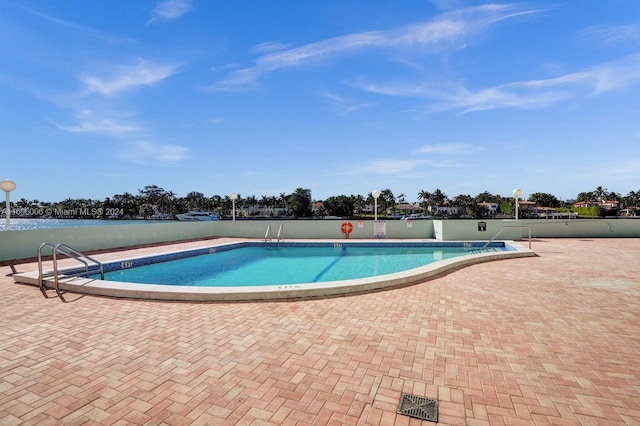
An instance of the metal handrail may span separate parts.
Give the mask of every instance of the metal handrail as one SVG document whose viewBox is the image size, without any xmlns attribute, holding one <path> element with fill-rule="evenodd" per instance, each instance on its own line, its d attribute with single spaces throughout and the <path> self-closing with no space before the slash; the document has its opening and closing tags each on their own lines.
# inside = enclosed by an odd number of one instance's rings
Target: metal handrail
<svg viewBox="0 0 640 426">
<path fill-rule="evenodd" d="M 41 289 L 43 290 L 45 289 L 43 273 L 42 266 L 42 256 L 41 254 L 42 248 L 46 247 L 50 247 L 53 251 L 55 250 L 55 246 L 50 243 L 47 242 L 40 244 L 37 249 L 38 271 L 38 285 L 39 283 Z"/>
<path fill-rule="evenodd" d="M 58 294 L 60 292 L 59 285 L 58 270 L 57 257 L 57 253 L 63 254 L 84 264 L 85 268 L 84 273 L 69 275 L 90 275 L 88 261 L 92 262 L 98 266 L 101 278 L 101 280 L 104 280 L 104 271 L 103 264 L 97 260 L 80 252 L 65 244 L 61 243 L 54 245 L 50 243 L 42 243 L 37 249 L 39 280 L 40 288 L 45 291 L 46 287 L 42 270 L 42 256 L 41 252 L 43 247 L 51 247 L 52 249 L 53 272 L 55 289 Z"/>
<path fill-rule="evenodd" d="M 485 248 L 495 240 L 505 229 L 510 228 L 521 228 L 528 229 L 529 237 L 528 235 L 529 249 L 531 249 L 531 228 L 527 226 L 509 225 L 505 226 L 503 226 L 501 230 L 485 244 L 482 248 L 483 249 Z"/>
<path fill-rule="evenodd" d="M 265 244 L 265 248 L 267 246 L 267 242 L 270 241 L 271 241 L 271 224 L 269 224 L 266 231 L 264 239 Z"/>
<path fill-rule="evenodd" d="M 284 239 L 284 227 L 281 223 L 278 229 L 276 240 L 277 238 L 277 247 L 279 248 L 280 244 Z M 273 239 L 271 229 L 271 224 L 269 224 L 266 231 L 264 239 L 265 246 L 266 248 L 269 241 L 270 243 Z"/>
<path fill-rule="evenodd" d="M 278 248 L 280 244 L 280 242 L 284 240 L 284 229 L 283 224 L 280 224 L 278 231 L 277 238 Z"/>
</svg>

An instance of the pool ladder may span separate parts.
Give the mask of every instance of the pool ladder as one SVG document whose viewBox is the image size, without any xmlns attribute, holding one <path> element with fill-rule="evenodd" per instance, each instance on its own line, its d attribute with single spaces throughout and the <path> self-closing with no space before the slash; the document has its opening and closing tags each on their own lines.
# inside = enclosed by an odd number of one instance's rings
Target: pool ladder
<svg viewBox="0 0 640 426">
<path fill-rule="evenodd" d="M 484 249 L 492 243 L 505 229 L 510 228 L 516 228 L 527 229 L 528 231 L 528 241 L 529 249 L 531 249 L 531 228 L 527 226 L 523 226 L 515 225 L 512 226 L 510 225 L 506 226 L 503 226 L 502 229 L 483 246 L 482 249 Z"/>
<path fill-rule="evenodd" d="M 78 251 L 65 244 L 60 243 L 55 245 L 51 243 L 46 242 L 39 245 L 37 250 L 38 270 L 38 283 L 41 290 L 46 290 L 46 286 L 45 277 L 54 276 L 54 287 L 57 293 L 60 293 L 58 272 L 57 255 L 63 254 L 84 264 L 84 269 L 67 272 L 63 275 L 67 277 L 76 276 L 87 276 L 94 273 L 100 273 L 101 279 L 104 280 L 104 273 L 103 264 L 97 260 Z M 47 247 L 52 249 L 53 272 L 43 273 L 42 248 Z M 94 267 L 91 270 L 89 262 Z"/>
<path fill-rule="evenodd" d="M 271 230 L 271 224 L 269 224 L 266 231 L 264 239 L 265 245 L 265 247 L 268 247 L 268 243 L 272 241 L 273 240 Z M 284 239 L 284 229 L 283 224 L 280 224 L 277 235 L 277 245 L 278 249 L 280 246 L 280 241 L 281 243 Z"/>
</svg>

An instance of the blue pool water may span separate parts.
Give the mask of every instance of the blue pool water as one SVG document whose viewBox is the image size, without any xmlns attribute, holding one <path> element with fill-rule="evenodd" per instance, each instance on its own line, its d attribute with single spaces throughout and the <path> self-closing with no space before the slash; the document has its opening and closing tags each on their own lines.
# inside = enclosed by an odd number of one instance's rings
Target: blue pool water
<svg viewBox="0 0 640 426">
<path fill-rule="evenodd" d="M 295 284 L 346 280 L 384 275 L 420 267 L 437 261 L 484 251 L 508 250 L 508 247 L 495 245 L 483 250 L 476 246 L 438 247 L 419 245 L 406 246 L 341 244 L 337 246 L 330 245 L 318 246 L 284 246 L 277 249 L 260 246 L 249 246 L 202 255 L 109 272 L 105 273 L 105 280 L 149 284 L 193 286 L 226 287 Z"/>
</svg>

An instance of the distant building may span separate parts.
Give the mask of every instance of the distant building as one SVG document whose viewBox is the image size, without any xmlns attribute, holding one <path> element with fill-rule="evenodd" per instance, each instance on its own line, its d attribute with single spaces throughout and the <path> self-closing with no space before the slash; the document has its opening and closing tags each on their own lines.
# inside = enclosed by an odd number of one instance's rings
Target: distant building
<svg viewBox="0 0 640 426">
<path fill-rule="evenodd" d="M 422 213 L 423 209 L 420 205 L 416 204 L 403 203 L 401 204 L 396 205 L 396 210 L 401 214 L 405 216 L 412 215 L 410 214 Z"/>
<path fill-rule="evenodd" d="M 485 202 L 484 202 L 476 204 L 480 207 L 482 207 L 486 209 L 488 217 L 489 216 L 495 216 L 497 213 L 499 206 L 497 203 Z"/>
</svg>

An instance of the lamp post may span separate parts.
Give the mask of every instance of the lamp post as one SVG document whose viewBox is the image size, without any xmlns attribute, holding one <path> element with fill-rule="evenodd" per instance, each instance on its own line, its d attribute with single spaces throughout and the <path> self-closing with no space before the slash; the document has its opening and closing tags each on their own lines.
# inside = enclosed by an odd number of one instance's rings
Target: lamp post
<svg viewBox="0 0 640 426">
<path fill-rule="evenodd" d="M 231 198 L 232 202 L 232 220 L 235 221 L 235 203 L 238 196 L 235 192 L 233 192 L 228 196 Z"/>
<path fill-rule="evenodd" d="M 517 188 L 513 190 L 512 193 L 515 199 L 515 220 L 518 220 L 518 200 L 522 192 L 519 188 Z"/>
<path fill-rule="evenodd" d="M 6 209 L 5 213 L 6 219 L 6 226 L 5 230 L 8 231 L 10 230 L 10 192 L 14 190 L 16 186 L 15 182 L 9 179 L 4 180 L 0 181 L 0 187 L 6 194 Z"/>
<path fill-rule="evenodd" d="M 377 221 L 377 202 L 379 195 L 380 197 L 380 192 L 379 190 L 375 190 L 371 193 L 374 200 L 374 220 Z"/>
</svg>

